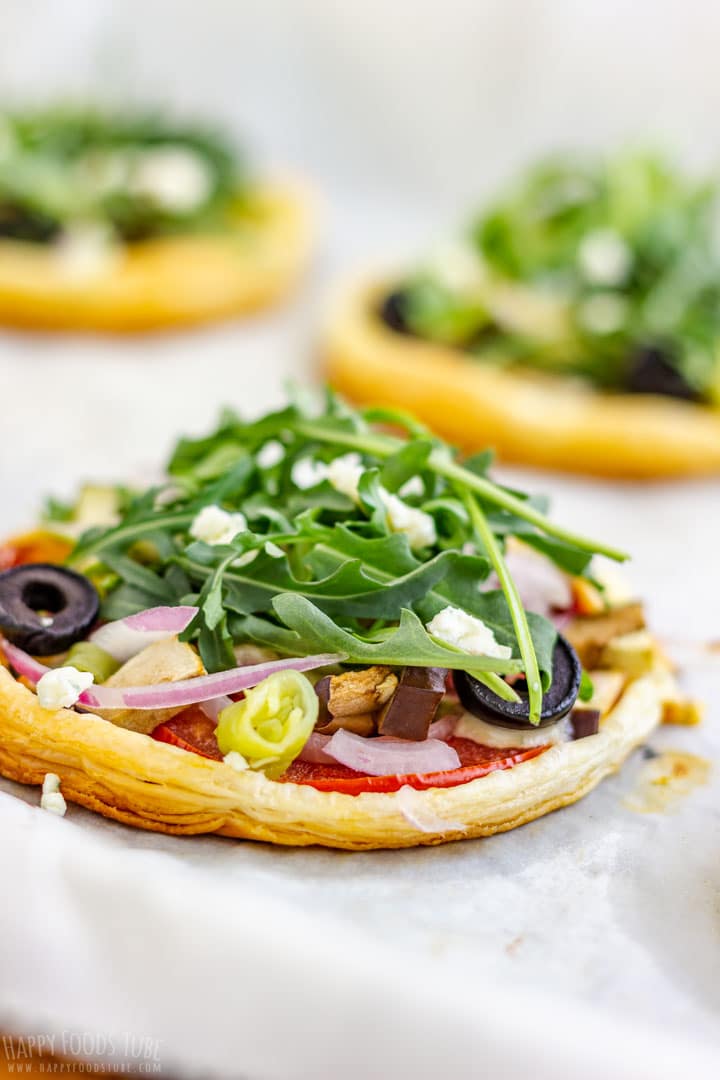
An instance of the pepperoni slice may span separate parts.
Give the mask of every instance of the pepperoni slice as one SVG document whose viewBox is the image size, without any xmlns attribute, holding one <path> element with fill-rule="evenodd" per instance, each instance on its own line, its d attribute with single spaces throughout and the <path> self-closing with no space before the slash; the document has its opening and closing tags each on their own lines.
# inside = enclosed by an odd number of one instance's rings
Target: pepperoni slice
<svg viewBox="0 0 720 1080">
<path fill-rule="evenodd" d="M 223 760 L 215 736 L 216 723 L 210 720 L 198 705 L 193 705 L 158 726 L 151 732 L 154 739 L 165 742 L 214 760 Z"/>
<path fill-rule="evenodd" d="M 462 765 L 456 769 L 432 773 L 383 776 L 370 776 L 358 773 L 342 765 L 313 764 L 300 761 L 294 761 L 279 781 L 310 785 L 321 791 L 334 791 L 354 795 L 369 792 L 387 793 L 396 791 L 406 785 L 419 790 L 460 785 L 498 770 L 506 769 L 537 756 L 548 748 L 544 746 L 527 749 L 487 747 L 463 738 L 450 738 L 448 742 L 457 752 Z"/>
<path fill-rule="evenodd" d="M 503 770 L 536 757 L 548 748 L 543 746 L 528 749 L 487 747 L 463 738 L 449 738 L 448 743 L 457 751 L 461 764 L 457 769 L 432 773 L 383 776 L 372 776 L 356 772 L 340 764 L 331 765 L 294 761 L 278 782 L 308 785 L 322 791 L 333 791 L 353 795 L 365 792 L 386 793 L 394 792 L 407 785 L 419 790 L 441 787 L 451 787 L 466 783 L 498 770 Z M 198 706 L 191 706 L 170 720 L 160 724 L 152 733 L 152 737 L 215 760 L 222 760 L 215 736 L 215 723 L 208 718 Z"/>
</svg>

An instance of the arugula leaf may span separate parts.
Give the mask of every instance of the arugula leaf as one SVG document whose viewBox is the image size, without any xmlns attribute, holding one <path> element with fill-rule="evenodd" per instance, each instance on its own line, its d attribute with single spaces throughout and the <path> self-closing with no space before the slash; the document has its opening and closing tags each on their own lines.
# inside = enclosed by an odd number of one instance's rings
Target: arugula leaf
<svg viewBox="0 0 720 1080">
<path fill-rule="evenodd" d="M 396 492 L 409 480 L 421 474 L 426 467 L 433 445 L 429 439 L 416 439 L 404 446 L 394 454 L 385 460 L 380 475 L 380 482 L 385 489 L 391 492 Z"/>
<path fill-rule="evenodd" d="M 172 603 L 174 596 L 172 586 L 155 572 L 133 559 L 111 552 L 106 552 L 103 557 L 104 565 L 115 572 L 127 584 L 133 586 L 153 601 L 155 606 Z M 145 606 L 153 606 L 149 603 Z"/>
<path fill-rule="evenodd" d="M 442 552 L 425 563 L 420 563 L 403 575 L 379 581 L 366 573 L 363 562 L 358 559 L 345 559 L 326 577 L 315 580 L 300 580 L 293 574 L 287 556 L 274 557 L 261 550 L 253 561 L 242 567 L 233 567 L 226 563 L 220 577 L 223 591 L 223 603 L 226 608 L 240 615 L 270 611 L 277 596 L 283 593 L 309 596 L 322 611 L 342 617 L 394 619 L 401 607 L 411 605 L 423 597 L 444 578 L 453 562 L 463 557 L 454 552 Z M 211 571 L 201 563 L 186 556 L 178 556 L 178 564 L 193 581 L 211 580 Z M 213 603 L 217 602 L 219 582 L 213 595 Z M 217 569 L 212 575 L 215 580 Z"/>
<path fill-rule="evenodd" d="M 273 606 L 276 614 L 286 626 L 295 632 L 304 649 L 312 651 L 324 640 L 332 651 L 344 651 L 351 663 L 384 664 L 396 666 L 436 666 L 466 671 L 479 677 L 492 673 L 508 673 L 520 671 L 521 661 L 512 659 L 503 660 L 467 654 L 443 644 L 429 636 L 417 615 L 407 609 L 401 610 L 399 625 L 380 641 L 367 641 L 343 629 L 304 596 L 288 594 L 276 598 Z"/>
</svg>

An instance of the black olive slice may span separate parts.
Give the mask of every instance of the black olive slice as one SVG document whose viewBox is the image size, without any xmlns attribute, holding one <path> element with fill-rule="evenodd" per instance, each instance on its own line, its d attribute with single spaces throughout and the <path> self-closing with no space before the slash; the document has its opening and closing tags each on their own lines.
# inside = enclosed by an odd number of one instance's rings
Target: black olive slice
<svg viewBox="0 0 720 1080">
<path fill-rule="evenodd" d="M 626 380 L 626 389 L 632 393 L 646 393 L 673 397 L 686 400 L 698 400 L 700 396 L 694 388 L 690 386 L 682 374 L 672 362 L 672 354 L 670 349 L 655 345 L 644 345 L 636 349 L 631 358 Z"/>
<path fill-rule="evenodd" d="M 399 333 L 409 334 L 413 333 L 407 319 L 407 295 L 404 290 L 398 289 L 387 295 L 382 302 L 379 310 L 380 318 L 389 328 Z"/>
<path fill-rule="evenodd" d="M 461 702 L 467 711 L 488 722 L 499 726 L 520 729 L 532 729 L 537 726 L 530 723 L 527 690 L 520 681 L 512 685 L 522 698 L 520 702 L 508 702 L 498 697 L 483 684 L 465 672 L 455 671 L 454 684 Z M 568 714 L 576 701 L 580 686 L 581 672 L 580 662 L 573 648 L 565 638 L 559 634 L 553 656 L 553 677 L 550 689 L 544 694 L 539 727 L 543 727 L 556 722 Z"/>
<path fill-rule="evenodd" d="M 9 205 L 0 206 L 0 237 L 8 239 L 44 244 L 56 240 L 61 231 L 57 221 L 41 213 L 27 210 Z"/>
<path fill-rule="evenodd" d="M 62 652 L 79 640 L 85 637 L 97 619 L 99 610 L 99 596 L 88 579 L 68 569 L 50 564 L 36 563 L 22 565 L 0 574 L 0 630 L 13 643 L 33 655 L 44 656 Z"/>
</svg>

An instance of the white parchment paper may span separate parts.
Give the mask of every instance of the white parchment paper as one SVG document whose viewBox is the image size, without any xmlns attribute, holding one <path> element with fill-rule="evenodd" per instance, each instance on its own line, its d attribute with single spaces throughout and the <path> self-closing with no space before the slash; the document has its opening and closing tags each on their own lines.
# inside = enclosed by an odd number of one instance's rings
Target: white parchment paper
<svg viewBox="0 0 720 1080">
<path fill-rule="evenodd" d="M 662 813 L 640 813 L 627 807 L 648 763 L 641 753 L 581 803 L 503 836 L 431 849 L 363 854 L 283 849 L 211 839 L 174 839 L 127 829 L 71 806 L 63 821 L 38 810 L 39 792 L 0 781 L 0 1022 L 20 1030 L 135 1032 L 161 1039 L 164 1063 L 193 1071 L 254 1078 L 411 1076 L 614 1077 L 716 1076 L 720 1067 L 720 711 L 720 672 L 692 643 L 720 637 L 718 559 L 720 487 L 715 481 L 643 487 L 516 473 L 512 479 L 552 494 L 558 518 L 629 549 L 635 557 L 632 573 L 656 627 L 691 662 L 686 687 L 711 703 L 701 729 L 664 728 L 649 740 L 653 749 L 687 750 L 712 762 L 709 780 Z M 179 432 L 206 429 L 223 401 L 252 412 L 281 401 L 283 379 L 312 371 L 312 339 L 331 272 L 351 263 L 385 232 L 397 249 L 420 242 L 424 220 L 357 205 L 357 221 L 374 221 L 374 235 L 346 223 L 342 259 L 335 250 L 301 294 L 283 311 L 245 325 L 127 342 L 7 335 L 0 339 L 3 461 L 0 470 L 1 532 L 26 524 L 44 492 L 69 493 L 79 478 L 148 476 Z"/>
</svg>

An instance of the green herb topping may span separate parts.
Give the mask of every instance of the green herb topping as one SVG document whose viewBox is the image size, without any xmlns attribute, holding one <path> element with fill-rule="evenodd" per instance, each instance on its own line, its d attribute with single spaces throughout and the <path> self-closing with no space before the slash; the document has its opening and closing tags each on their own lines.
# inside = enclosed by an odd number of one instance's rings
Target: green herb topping
<svg viewBox="0 0 720 1080">
<path fill-rule="evenodd" d="M 502 364 L 518 363 L 586 378 L 603 389 L 656 393 L 710 402 L 720 400 L 720 254 L 717 241 L 718 184 L 687 180 L 658 157 L 625 153 L 603 162 L 557 159 L 542 163 L 474 222 L 461 242 L 439 251 L 427 265 L 399 285 L 384 312 L 392 327 L 465 349 L 484 361 Z"/>
<path fill-rule="evenodd" d="M 572 574 L 584 573 L 594 552 L 621 560 L 620 552 L 567 531 L 546 518 L 544 501 L 498 485 L 488 477 L 489 453 L 460 461 L 452 449 L 404 414 L 390 410 L 352 411 L 328 390 L 320 403 L 299 396 L 293 405 L 249 423 L 228 411 L 209 437 L 180 440 L 168 464 L 168 483 L 131 497 L 122 489 L 118 524 L 84 531 L 69 561 L 86 572 L 104 593 L 103 616 L 114 620 L 156 605 L 193 604 L 200 609 L 183 638 L 196 640 L 206 668 L 211 672 L 235 666 L 233 647 L 251 641 L 287 655 L 342 651 L 350 663 L 441 667 L 466 670 L 508 701 L 518 699 L 503 675 L 526 672 L 532 721 L 539 719 L 543 690 L 550 685 L 556 630 L 549 620 L 524 610 L 503 556 L 507 538 L 515 535 Z M 460 608 L 451 618 L 473 616 L 486 648 L 466 651 L 428 630 L 437 614 Z M 491 571 L 496 573 L 500 589 L 488 588 Z"/>
<path fill-rule="evenodd" d="M 204 128 L 181 126 L 158 115 L 132 115 L 66 110 L 0 115 L 0 236 L 36 242 L 58 240 L 66 231 L 92 226 L 112 239 L 132 241 L 163 233 L 219 227 L 242 186 L 242 170 L 232 150 L 222 138 Z"/>
</svg>

